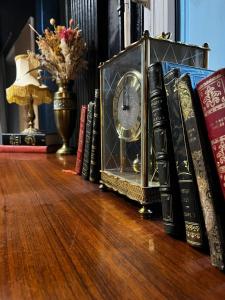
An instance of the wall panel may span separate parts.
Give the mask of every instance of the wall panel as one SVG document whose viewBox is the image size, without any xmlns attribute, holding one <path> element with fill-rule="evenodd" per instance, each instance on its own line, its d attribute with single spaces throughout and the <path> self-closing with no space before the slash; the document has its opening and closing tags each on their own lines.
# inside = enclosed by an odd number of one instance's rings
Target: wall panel
<svg viewBox="0 0 225 300">
<path fill-rule="evenodd" d="M 79 76 L 77 76 L 75 81 L 74 90 L 77 96 L 77 105 L 78 109 L 77 114 L 75 135 L 74 140 L 77 145 L 77 139 L 79 126 L 80 108 L 82 104 L 87 104 L 89 101 L 94 100 L 94 92 L 95 88 L 99 88 L 99 81 L 98 64 L 102 61 L 106 60 L 107 56 L 108 17 L 108 1 L 100 0 L 65 0 L 65 17 L 67 25 L 70 18 L 73 18 L 79 25 L 82 31 L 83 36 L 87 44 L 87 50 L 86 57 L 88 64 L 87 70 L 82 72 Z"/>
</svg>

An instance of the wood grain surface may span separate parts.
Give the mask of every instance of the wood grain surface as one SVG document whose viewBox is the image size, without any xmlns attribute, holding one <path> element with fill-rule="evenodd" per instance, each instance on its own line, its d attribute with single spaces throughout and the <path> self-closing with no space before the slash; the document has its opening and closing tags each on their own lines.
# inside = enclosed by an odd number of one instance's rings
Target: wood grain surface
<svg viewBox="0 0 225 300">
<path fill-rule="evenodd" d="M 90 183 L 77 176 L 62 169 L 75 169 L 75 157 L 58 158 L 54 155 L 36 154 L 10 154 L 0 154 L 0 296 L 0 300 L 51 299 L 98 299 L 115 300 L 127 299 L 131 300 L 176 299 L 225 299 L 225 275 L 210 265 L 209 256 L 197 250 L 192 248 L 185 242 L 173 239 L 164 233 L 161 221 L 152 221 L 140 219 L 135 203 L 127 201 L 116 193 L 99 191 L 98 185 Z"/>
</svg>

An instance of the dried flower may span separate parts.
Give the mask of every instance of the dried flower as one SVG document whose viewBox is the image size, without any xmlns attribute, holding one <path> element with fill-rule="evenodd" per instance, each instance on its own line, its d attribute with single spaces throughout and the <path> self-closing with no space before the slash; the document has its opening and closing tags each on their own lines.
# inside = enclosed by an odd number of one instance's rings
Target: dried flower
<svg viewBox="0 0 225 300">
<path fill-rule="evenodd" d="M 50 19 L 50 23 L 53 27 L 56 23 L 54 18 L 53 18 Z"/>
<path fill-rule="evenodd" d="M 72 27 L 74 23 L 74 20 L 71 18 L 69 22 L 70 27 Z"/>
<path fill-rule="evenodd" d="M 83 57 L 84 53 L 86 50 L 86 45 L 81 34 L 81 30 L 76 26 L 75 28 L 62 26 L 55 26 L 56 23 L 54 19 L 50 19 L 50 24 L 54 26 L 54 31 L 45 28 L 43 36 L 37 33 L 35 29 L 31 26 L 30 26 L 38 35 L 36 42 L 37 42 L 40 52 L 40 54 L 36 54 L 32 52 L 27 53 L 32 60 L 39 60 L 40 68 L 49 72 L 52 76 L 53 80 L 60 81 L 67 81 L 75 78 L 75 76 L 81 69 L 86 67 L 86 62 Z M 71 19 L 69 23 L 71 27 L 75 22 Z"/>
</svg>

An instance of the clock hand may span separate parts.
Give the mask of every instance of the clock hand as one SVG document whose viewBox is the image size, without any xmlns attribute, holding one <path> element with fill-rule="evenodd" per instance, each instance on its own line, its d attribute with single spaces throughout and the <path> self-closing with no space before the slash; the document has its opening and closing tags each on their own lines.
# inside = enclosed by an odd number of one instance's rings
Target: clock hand
<svg viewBox="0 0 225 300">
<path fill-rule="evenodd" d="M 126 103 L 127 101 L 126 100 L 128 93 L 126 83 L 127 85 L 127 78 L 126 78 L 124 86 L 123 94 L 122 107 L 121 105 L 122 110 L 127 110 L 128 109 L 128 105 Z"/>
</svg>

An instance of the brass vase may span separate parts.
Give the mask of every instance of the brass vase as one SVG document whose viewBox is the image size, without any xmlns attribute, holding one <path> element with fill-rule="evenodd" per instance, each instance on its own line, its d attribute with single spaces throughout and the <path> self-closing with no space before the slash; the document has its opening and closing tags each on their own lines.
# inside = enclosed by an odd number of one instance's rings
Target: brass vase
<svg viewBox="0 0 225 300">
<path fill-rule="evenodd" d="M 74 148 L 70 147 L 69 142 L 72 135 L 75 127 L 76 109 L 75 96 L 72 92 L 72 87 L 71 82 L 66 82 L 61 81 L 57 82 L 58 86 L 58 90 L 54 94 L 54 115 L 57 129 L 59 133 L 62 138 L 63 144 L 61 148 L 57 152 L 57 154 L 62 155 L 66 155 L 74 153 Z"/>
</svg>

